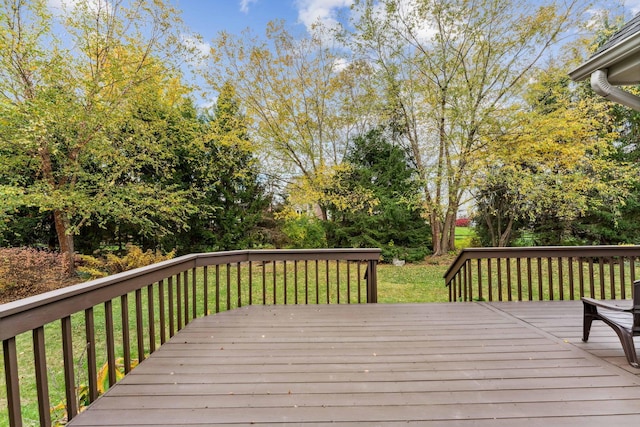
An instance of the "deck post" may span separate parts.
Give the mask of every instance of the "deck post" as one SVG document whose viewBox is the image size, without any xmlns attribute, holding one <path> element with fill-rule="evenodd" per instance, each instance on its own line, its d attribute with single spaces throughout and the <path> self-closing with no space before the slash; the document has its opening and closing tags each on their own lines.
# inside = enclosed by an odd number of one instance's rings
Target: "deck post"
<svg viewBox="0 0 640 427">
<path fill-rule="evenodd" d="M 368 260 L 367 281 L 367 303 L 377 303 L 377 260 Z"/>
</svg>

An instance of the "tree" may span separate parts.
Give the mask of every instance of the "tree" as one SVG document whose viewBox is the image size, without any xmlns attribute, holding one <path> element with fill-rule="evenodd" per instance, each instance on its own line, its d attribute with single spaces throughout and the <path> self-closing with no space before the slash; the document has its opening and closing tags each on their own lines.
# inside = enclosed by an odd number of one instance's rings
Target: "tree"
<svg viewBox="0 0 640 427">
<path fill-rule="evenodd" d="M 496 118 L 507 114 L 534 66 L 571 23 L 578 1 L 565 2 L 562 10 L 555 4 L 536 6 L 532 2 L 504 0 L 452 1 L 418 0 L 411 2 L 399 0 L 363 0 L 356 3 L 354 29 L 350 35 L 354 51 L 374 59 L 382 87 L 378 91 L 387 97 L 386 116 L 392 119 L 415 159 L 424 187 L 424 199 L 430 222 L 435 256 L 454 248 L 455 221 L 459 207 L 481 168 L 481 161 L 496 130 Z"/>
<path fill-rule="evenodd" d="M 279 21 L 268 24 L 265 41 L 246 32 L 240 38 L 224 33 L 215 41 L 211 57 L 213 64 L 206 72 L 207 83 L 218 93 L 230 78 L 239 101 L 245 111 L 253 142 L 260 146 L 262 167 L 268 175 L 278 177 L 291 186 L 303 184 L 315 194 L 320 192 L 324 182 L 328 181 L 345 155 L 349 138 L 363 127 L 358 124 L 368 121 L 364 103 L 358 102 L 367 95 L 359 77 L 367 75 L 367 68 L 356 64 L 345 66 L 336 49 L 329 45 L 325 34 L 320 32 L 297 39 L 287 31 Z M 319 209 L 321 217 L 326 220 L 326 211 L 318 200 L 311 200 Z"/>
<path fill-rule="evenodd" d="M 138 169 L 159 160 L 152 155 L 155 142 L 150 134 L 113 142 L 112 136 L 119 133 L 135 100 L 154 89 L 171 95 L 172 71 L 166 65 L 177 50 L 162 56 L 175 39 L 172 32 L 179 21 L 174 11 L 161 1 L 131 0 L 73 2 L 70 10 L 55 16 L 50 13 L 46 1 L 3 0 L 0 4 L 0 113 L 2 150 L 14 154 L 11 159 L 1 156 L 0 194 L 5 202 L 2 215 L 11 216 L 17 209 L 32 208 L 52 214 L 60 250 L 66 255 L 68 272 L 73 271 L 74 235 L 90 222 L 99 223 L 106 217 L 135 221 L 145 227 L 153 227 L 155 222 L 144 214 L 151 212 L 180 226 L 189 207 L 184 197 L 160 186 L 138 180 Z M 54 26 L 65 31 L 60 37 L 53 30 Z M 18 175 L 15 168 L 17 164 L 24 166 Z"/>
<path fill-rule="evenodd" d="M 369 202 L 356 209 L 350 204 L 342 206 L 331 205 L 329 210 L 332 221 L 327 224 L 329 230 L 329 243 L 338 247 L 381 247 L 386 259 L 400 256 L 404 258 L 421 259 L 428 253 L 429 239 L 429 230 L 419 198 L 419 181 L 409 153 L 400 147 L 389 142 L 383 130 L 375 129 L 366 134 L 355 138 L 346 157 L 349 167 L 337 176 L 333 186 L 327 190 L 350 193 L 371 194 Z"/>
<path fill-rule="evenodd" d="M 213 112 L 213 118 L 210 124 L 211 140 L 206 143 L 207 154 L 214 165 L 208 166 L 215 171 L 215 180 L 209 183 L 204 189 L 206 193 L 205 200 L 213 206 L 212 228 L 216 250 L 242 249 L 252 246 L 255 237 L 255 229 L 268 205 L 268 200 L 259 179 L 258 163 L 254 155 L 255 148 L 249 137 L 245 118 L 240 109 L 234 86 L 228 81 L 222 87 Z"/>
<path fill-rule="evenodd" d="M 607 104 L 593 98 L 577 99 L 563 68 L 551 65 L 546 71 L 539 71 L 537 81 L 529 85 L 524 98 L 528 107 L 515 116 L 517 126 L 511 126 L 505 134 L 496 139 L 492 152 L 486 158 L 487 166 L 478 181 L 477 203 L 479 226 L 485 229 L 493 245 L 503 246 L 511 243 L 515 225 L 519 225 L 532 232 L 535 244 L 565 244 L 576 240 L 575 226 L 591 209 L 603 209 L 616 216 L 628 195 L 636 174 L 630 164 L 610 161 L 617 133 L 611 130 Z"/>
</svg>

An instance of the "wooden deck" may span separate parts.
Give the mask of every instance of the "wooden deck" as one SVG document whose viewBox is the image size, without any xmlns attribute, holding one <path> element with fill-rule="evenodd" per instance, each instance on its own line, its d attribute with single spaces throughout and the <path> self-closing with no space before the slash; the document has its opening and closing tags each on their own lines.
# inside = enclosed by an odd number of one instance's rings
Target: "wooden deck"
<svg viewBox="0 0 640 427">
<path fill-rule="evenodd" d="M 425 426 L 637 426 L 640 422 L 640 372 L 626 365 L 621 346 L 612 329 L 595 322 L 589 343 L 581 343 L 582 303 L 575 301 L 563 302 L 418 304 L 413 305 L 253 306 L 195 320 L 89 408 L 70 422 L 70 426 L 145 425 L 161 426 L 226 425 L 325 425 L 392 426 L 412 423 Z"/>
</svg>

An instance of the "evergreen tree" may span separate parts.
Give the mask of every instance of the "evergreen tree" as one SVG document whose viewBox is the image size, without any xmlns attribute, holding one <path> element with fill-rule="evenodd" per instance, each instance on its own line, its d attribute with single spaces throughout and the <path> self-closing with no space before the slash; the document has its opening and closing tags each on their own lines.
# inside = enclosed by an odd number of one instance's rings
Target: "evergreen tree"
<svg viewBox="0 0 640 427">
<path fill-rule="evenodd" d="M 240 109 L 233 85 L 227 82 L 222 88 L 213 112 L 213 117 L 208 119 L 209 137 L 204 145 L 203 171 L 205 175 L 203 181 L 203 210 L 207 211 L 208 226 L 202 225 L 208 238 L 208 250 L 224 250 L 251 248 L 258 239 L 256 229 L 269 203 L 259 179 L 258 164 L 253 152 L 254 148 L 249 138 L 245 118 Z"/>
<path fill-rule="evenodd" d="M 328 241 L 334 246 L 371 247 L 382 247 L 384 259 L 396 257 L 412 260 L 422 259 L 427 254 L 430 243 L 430 229 L 424 218 L 422 204 L 417 198 L 420 193 L 420 187 L 415 168 L 412 164 L 410 156 L 403 149 L 388 142 L 382 129 L 375 129 L 363 136 L 355 138 L 345 160 L 351 167 L 339 174 L 333 191 L 346 191 L 355 192 L 370 191 L 374 197 L 371 202 L 358 209 L 340 208 L 334 205 L 329 210 L 332 221 L 328 223 Z"/>
</svg>

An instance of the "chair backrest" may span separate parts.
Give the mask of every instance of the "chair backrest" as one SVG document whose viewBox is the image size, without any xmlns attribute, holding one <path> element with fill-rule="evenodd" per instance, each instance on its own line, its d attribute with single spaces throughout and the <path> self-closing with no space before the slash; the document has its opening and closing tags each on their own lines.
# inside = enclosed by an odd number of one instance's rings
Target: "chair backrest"
<svg viewBox="0 0 640 427">
<path fill-rule="evenodd" d="M 640 335 L 640 280 L 636 280 L 633 285 L 633 305 L 632 309 L 633 319 L 633 335 Z"/>
</svg>

